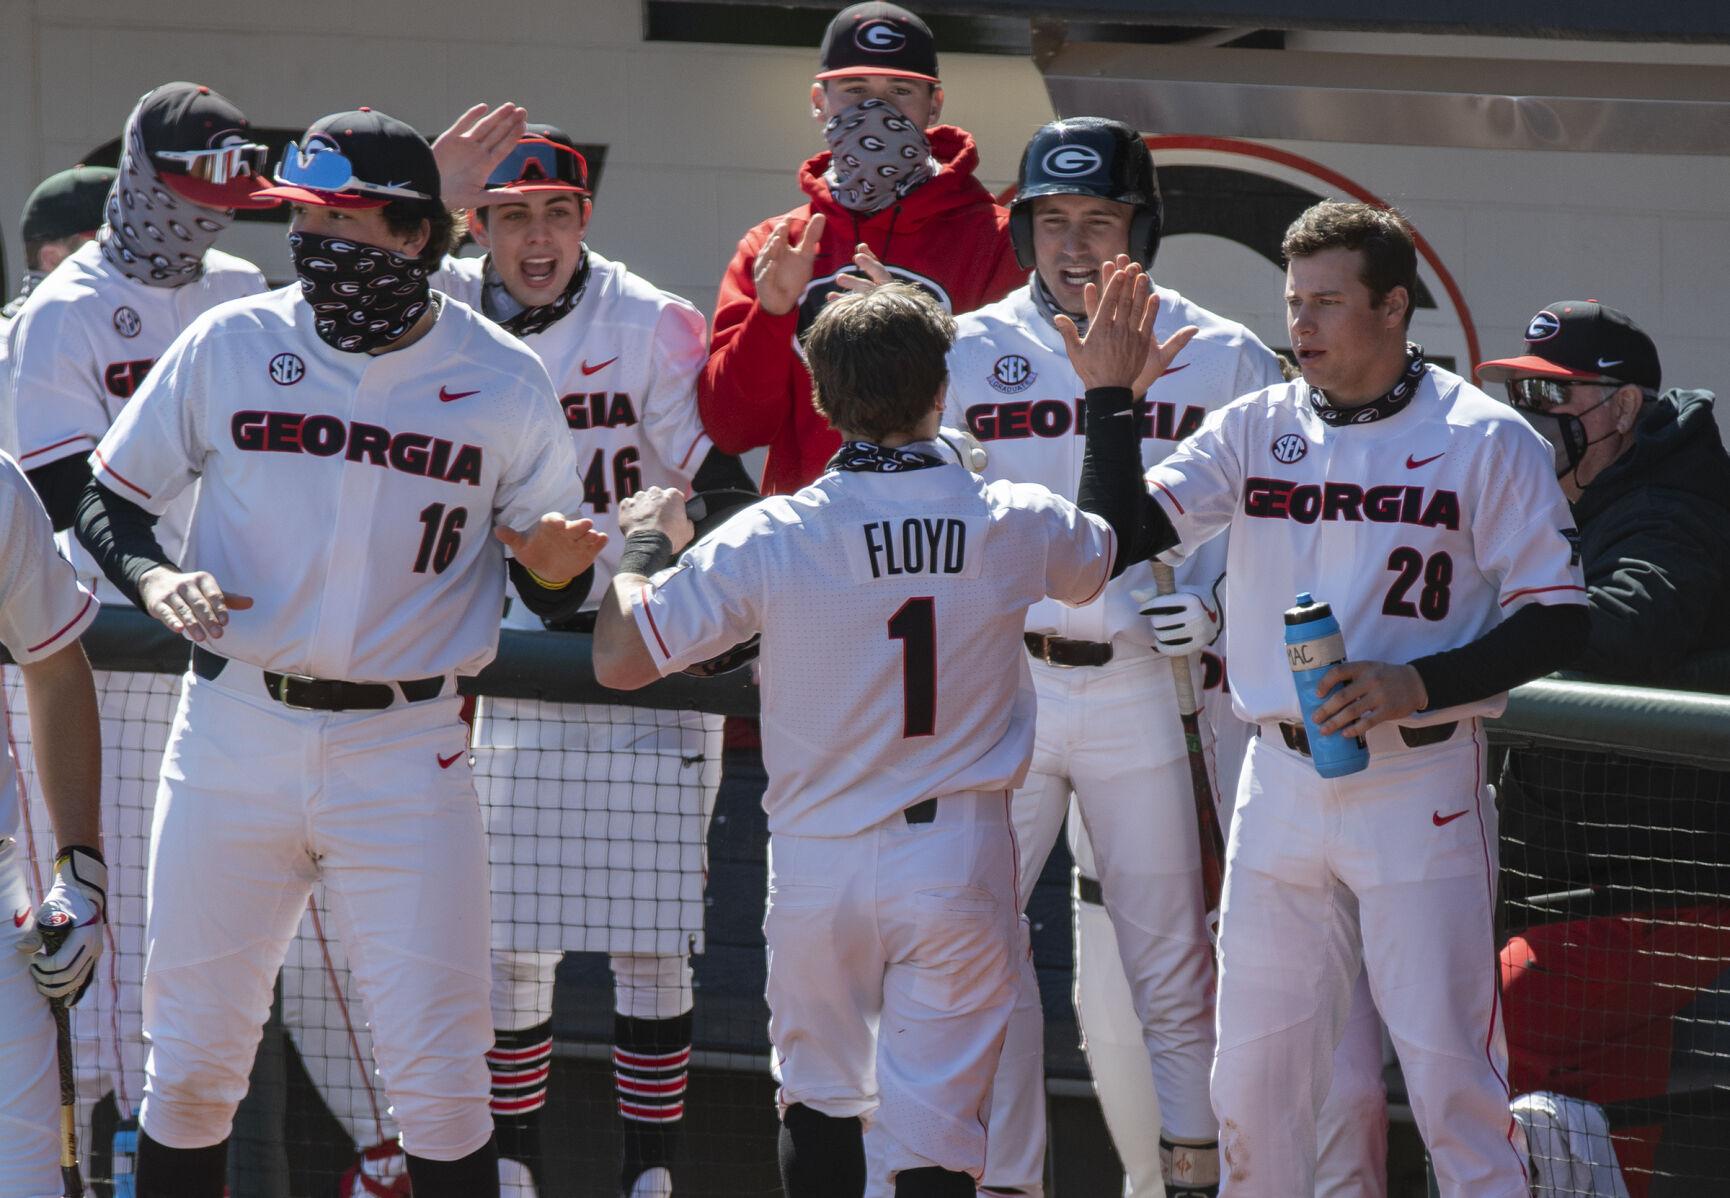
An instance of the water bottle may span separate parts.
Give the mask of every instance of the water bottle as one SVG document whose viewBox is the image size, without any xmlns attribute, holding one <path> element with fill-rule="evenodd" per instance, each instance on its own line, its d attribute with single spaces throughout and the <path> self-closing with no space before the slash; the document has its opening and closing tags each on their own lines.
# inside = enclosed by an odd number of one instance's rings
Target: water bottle
<svg viewBox="0 0 1730 1198">
<path fill-rule="evenodd" d="M 112 1138 L 111 1169 L 113 1198 L 135 1198 L 134 1163 L 137 1154 L 138 1126 L 136 1119 L 126 1119 L 118 1124 Z"/>
<path fill-rule="evenodd" d="M 1319 776 L 1336 779 L 1365 769 L 1370 756 L 1362 738 L 1348 738 L 1339 733 L 1320 735 L 1313 714 L 1327 696 L 1316 697 L 1316 684 L 1332 667 L 1347 660 L 1342 633 L 1328 603 L 1315 601 L 1308 592 L 1297 595 L 1295 606 L 1284 613 L 1286 649 L 1314 765 Z"/>
</svg>

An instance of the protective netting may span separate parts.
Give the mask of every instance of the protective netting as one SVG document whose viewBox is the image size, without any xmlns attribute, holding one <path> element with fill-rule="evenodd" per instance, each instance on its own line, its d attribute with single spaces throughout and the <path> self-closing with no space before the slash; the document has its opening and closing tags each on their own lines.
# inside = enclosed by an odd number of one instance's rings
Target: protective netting
<svg viewBox="0 0 1730 1198">
<path fill-rule="evenodd" d="M 754 751 L 721 749 L 718 714 L 749 709 L 743 684 L 651 698 L 660 708 L 597 703 L 583 636 L 512 633 L 474 711 L 473 766 L 487 814 L 494 885 L 494 1107 L 500 1129 L 539 1127 L 539 1195 L 617 1195 L 622 1158 L 670 1152 L 682 1195 L 776 1194 L 775 1122 L 763 1000 L 764 776 Z M 1493 730 L 1502 821 L 1503 978 L 1516 1107 L 1547 1194 L 1618 1194 L 1649 1198 L 1721 1192 L 1730 1170 L 1730 743 L 1717 770 L 1643 755 L 1636 745 L 1589 749 Z M 387 1100 L 372 1061 L 371 1015 L 347 972 L 341 898 L 317 887 L 290 946 L 230 1149 L 232 1198 L 406 1193 Z M 158 773 L 180 686 L 180 647 L 128 633 L 89 641 L 99 670 L 104 742 L 104 825 L 112 895 L 109 949 L 94 987 L 74 1013 L 85 1173 L 97 1194 L 125 1195 L 125 1150 L 143 1082 L 140 995 L 147 846 Z M 1070 1006 L 1068 858 L 1060 845 L 1030 909 L 1047 1014 L 1047 1073 L 1070 1095 L 1084 1075 Z M 1077 1097 L 1053 1103 L 1051 1196 L 1117 1192 L 1108 1145 Z M 36 789 L 18 670 L 3 666 L 9 730 L 28 802 L 25 832 L 44 877 L 52 846 Z M 697 946 L 689 989 L 681 962 Z"/>
</svg>

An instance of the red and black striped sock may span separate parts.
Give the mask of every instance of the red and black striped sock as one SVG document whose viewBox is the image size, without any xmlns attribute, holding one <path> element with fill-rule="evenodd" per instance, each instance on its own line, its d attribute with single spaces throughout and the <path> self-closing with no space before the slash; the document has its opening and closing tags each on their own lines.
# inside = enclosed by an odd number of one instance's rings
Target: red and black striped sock
<svg viewBox="0 0 1730 1198">
<path fill-rule="evenodd" d="M 539 1187 L 542 1177 L 541 1113 L 546 1105 L 552 1052 L 552 1026 L 550 1021 L 519 1031 L 495 1031 L 495 1047 L 486 1054 L 492 1081 L 491 1107 L 496 1129 L 500 1156 L 522 1162 Z"/>
<path fill-rule="evenodd" d="M 613 1057 L 615 1086 L 623 1129 L 621 1188 L 627 1195 L 638 1177 L 650 1168 L 671 1168 L 684 1109 L 691 1049 L 692 1016 L 689 1011 L 668 1019 L 643 1019 L 616 1014 Z"/>
</svg>

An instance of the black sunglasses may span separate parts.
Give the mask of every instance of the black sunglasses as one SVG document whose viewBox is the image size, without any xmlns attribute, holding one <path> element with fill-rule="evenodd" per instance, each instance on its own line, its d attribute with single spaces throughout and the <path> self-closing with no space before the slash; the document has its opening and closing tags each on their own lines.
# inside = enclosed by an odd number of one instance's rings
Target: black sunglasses
<svg viewBox="0 0 1730 1198">
<path fill-rule="evenodd" d="M 1613 390 L 1626 384 L 1614 379 L 1584 380 L 1565 380 L 1535 377 L 1508 379 L 1506 386 L 1511 406 L 1539 412 L 1543 412 L 1570 401 L 1572 388 L 1584 386 L 1604 387 Z"/>
</svg>

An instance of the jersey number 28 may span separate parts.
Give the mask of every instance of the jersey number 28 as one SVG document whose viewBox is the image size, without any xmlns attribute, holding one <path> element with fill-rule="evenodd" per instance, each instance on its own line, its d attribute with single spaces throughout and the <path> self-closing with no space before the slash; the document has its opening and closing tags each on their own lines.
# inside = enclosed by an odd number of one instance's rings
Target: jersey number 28
<svg viewBox="0 0 1730 1198">
<path fill-rule="evenodd" d="M 1415 618 L 1420 615 L 1431 622 L 1443 620 L 1449 612 L 1451 600 L 1450 590 L 1453 570 L 1451 556 L 1446 552 L 1438 552 L 1426 560 L 1417 549 L 1401 545 L 1390 554 L 1386 568 L 1397 575 L 1384 600 L 1382 611 L 1385 615 Z M 1423 584 L 1415 604 L 1406 596 L 1421 578 Z"/>
</svg>

